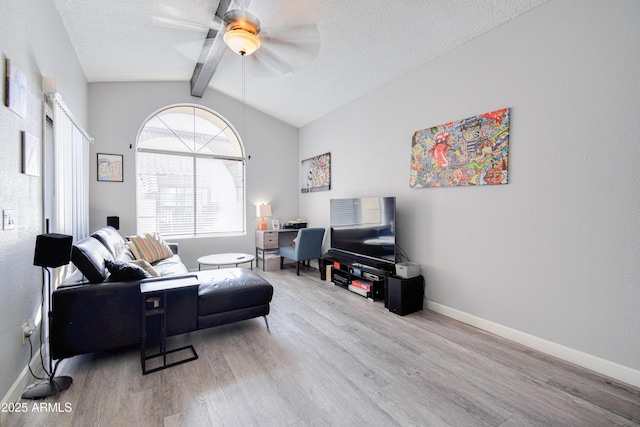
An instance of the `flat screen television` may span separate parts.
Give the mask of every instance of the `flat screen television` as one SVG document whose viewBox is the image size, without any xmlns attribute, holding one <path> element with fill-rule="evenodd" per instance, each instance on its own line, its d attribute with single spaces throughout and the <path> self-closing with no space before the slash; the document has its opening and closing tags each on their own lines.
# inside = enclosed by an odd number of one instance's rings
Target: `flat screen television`
<svg viewBox="0 0 640 427">
<path fill-rule="evenodd" d="M 395 264 L 396 254 L 396 226 L 395 222 L 396 210 L 396 197 L 367 197 L 360 198 L 330 199 L 330 224 L 331 254 L 338 256 L 342 254 L 347 257 L 360 257 L 387 264 Z"/>
</svg>

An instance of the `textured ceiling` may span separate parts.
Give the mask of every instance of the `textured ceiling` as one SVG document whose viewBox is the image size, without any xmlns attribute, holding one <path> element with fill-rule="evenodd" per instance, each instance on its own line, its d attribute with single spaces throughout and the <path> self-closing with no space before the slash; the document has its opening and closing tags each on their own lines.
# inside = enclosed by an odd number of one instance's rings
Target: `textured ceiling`
<svg viewBox="0 0 640 427">
<path fill-rule="evenodd" d="M 263 42 L 264 49 L 245 59 L 246 82 L 245 97 L 248 104 L 297 127 L 304 125 L 474 38 L 534 8 L 547 0 L 288 0 L 243 0 L 260 20 L 264 31 L 274 39 L 293 43 Z M 215 24 L 212 18 L 219 2 L 215 0 L 53 0 L 59 12 L 89 82 L 154 81 L 188 81 L 191 77 L 209 27 Z M 238 99 L 242 98 L 242 59 L 227 49 L 209 87 Z M 276 55 L 289 66 L 287 73 L 268 65 L 269 53 Z"/>
</svg>

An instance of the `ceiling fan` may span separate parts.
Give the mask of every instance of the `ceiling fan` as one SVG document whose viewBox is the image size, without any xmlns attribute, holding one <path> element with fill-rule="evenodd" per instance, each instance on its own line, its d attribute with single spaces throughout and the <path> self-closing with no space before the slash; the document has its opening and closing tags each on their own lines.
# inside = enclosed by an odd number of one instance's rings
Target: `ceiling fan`
<svg viewBox="0 0 640 427">
<path fill-rule="evenodd" d="M 252 56 L 252 59 L 281 74 L 285 74 L 293 71 L 293 67 L 273 50 L 285 47 L 294 49 L 298 52 L 315 55 L 319 47 L 319 37 L 317 26 L 301 24 L 277 26 L 270 32 L 282 35 L 282 37 L 276 37 L 269 34 L 263 29 L 258 18 L 247 10 L 251 0 L 233 0 L 237 8 L 232 6 L 232 0 L 220 0 L 214 16 L 213 24 L 209 29 L 200 55 L 191 79 L 191 96 L 202 97 L 227 47 L 240 56 Z"/>
</svg>

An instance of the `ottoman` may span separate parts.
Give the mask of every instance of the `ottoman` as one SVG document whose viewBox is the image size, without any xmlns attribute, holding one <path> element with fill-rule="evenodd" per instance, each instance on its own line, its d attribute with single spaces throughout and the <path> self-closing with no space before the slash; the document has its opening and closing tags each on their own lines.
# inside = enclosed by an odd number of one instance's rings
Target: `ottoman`
<svg viewBox="0 0 640 427">
<path fill-rule="evenodd" d="M 273 295 L 273 286 L 254 271 L 243 268 L 229 268 L 225 269 L 208 270 L 197 272 L 200 283 L 198 291 L 197 329 L 202 329 L 248 319 L 264 315 L 265 322 L 268 330 L 267 316 L 270 308 L 269 304 Z"/>
</svg>

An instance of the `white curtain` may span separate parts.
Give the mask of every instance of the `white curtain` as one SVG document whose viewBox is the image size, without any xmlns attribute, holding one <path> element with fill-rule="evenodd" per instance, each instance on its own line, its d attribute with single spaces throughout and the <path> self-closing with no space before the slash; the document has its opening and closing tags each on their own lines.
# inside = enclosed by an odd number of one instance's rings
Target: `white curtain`
<svg viewBox="0 0 640 427">
<path fill-rule="evenodd" d="M 89 158 L 90 144 L 93 140 L 82 127 L 65 104 L 59 94 L 50 94 L 49 98 L 53 104 L 54 137 L 53 142 L 54 149 L 53 172 L 53 211 L 50 232 L 72 235 L 75 242 L 89 235 L 89 196 L 88 192 L 89 182 Z M 54 283 L 54 289 L 61 279 L 67 275 L 64 268 L 58 271 Z"/>
</svg>

